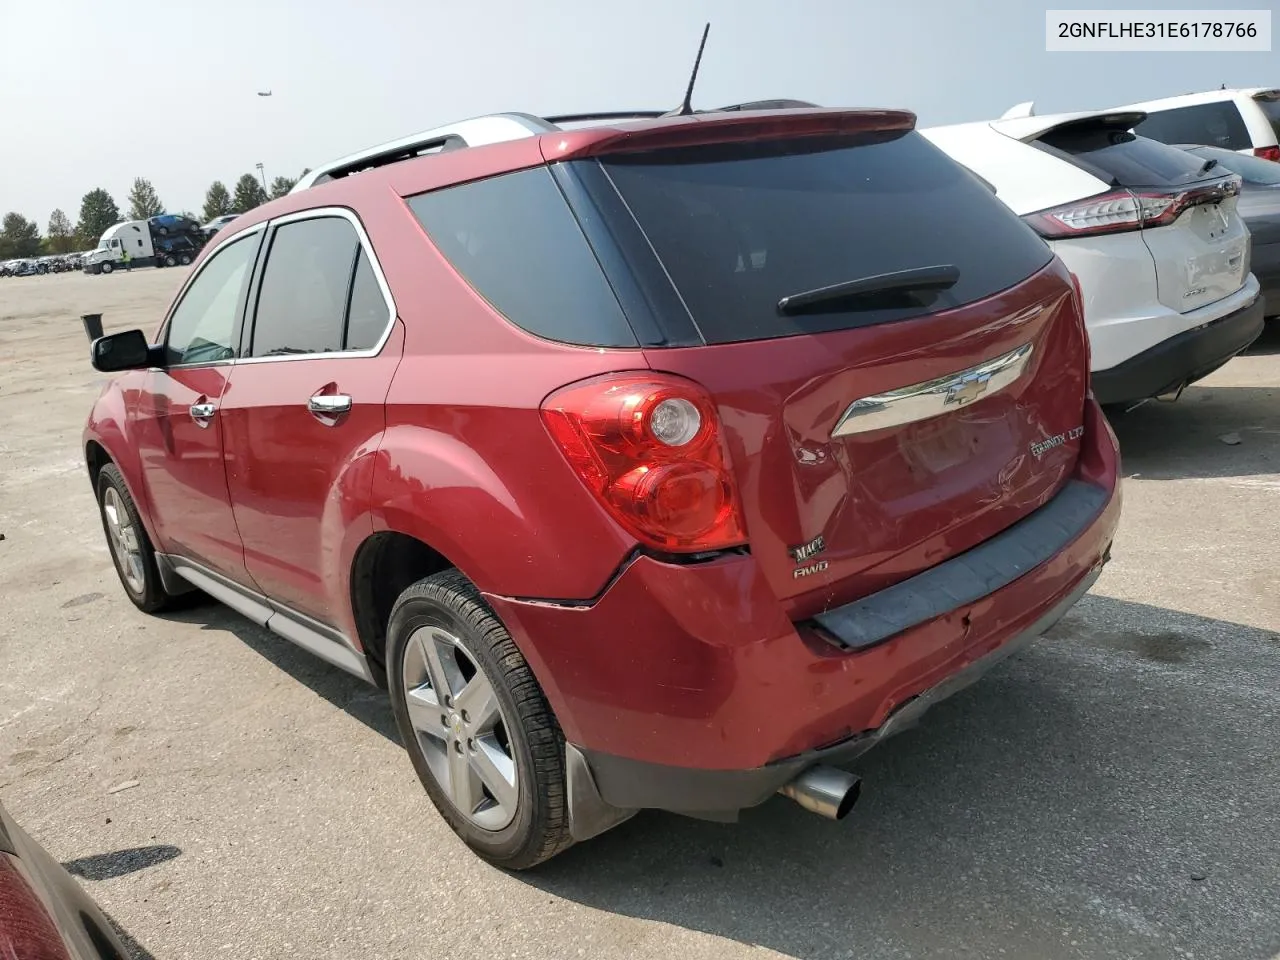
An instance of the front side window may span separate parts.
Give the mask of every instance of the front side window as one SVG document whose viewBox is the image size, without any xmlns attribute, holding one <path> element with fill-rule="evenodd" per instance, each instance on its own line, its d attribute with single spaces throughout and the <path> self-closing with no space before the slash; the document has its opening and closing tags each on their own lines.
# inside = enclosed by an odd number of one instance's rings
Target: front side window
<svg viewBox="0 0 1280 960">
<path fill-rule="evenodd" d="M 225 361 L 236 357 L 236 325 L 241 296 L 257 251 L 260 238 L 256 233 L 232 242 L 214 254 L 189 286 L 169 320 L 166 344 L 168 363 L 175 364 Z"/>
<path fill-rule="evenodd" d="M 348 346 L 347 317 L 354 279 L 360 276 L 360 260 L 367 262 L 356 230 L 346 218 L 323 216 L 284 224 L 277 228 L 270 243 L 258 297 L 250 356 L 263 357 L 338 352 L 348 349 L 363 349 L 375 345 L 390 318 L 380 290 L 374 282 L 382 313 L 371 317 L 367 281 L 362 284 L 360 315 L 355 325 L 356 341 Z M 376 338 L 370 344 L 368 327 L 380 322 Z"/>
</svg>

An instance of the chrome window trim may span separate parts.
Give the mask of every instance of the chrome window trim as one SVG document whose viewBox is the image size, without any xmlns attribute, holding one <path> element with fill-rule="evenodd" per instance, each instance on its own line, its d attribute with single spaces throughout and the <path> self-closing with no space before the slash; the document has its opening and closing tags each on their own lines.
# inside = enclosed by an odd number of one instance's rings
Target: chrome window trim
<svg viewBox="0 0 1280 960">
<path fill-rule="evenodd" d="M 259 231 L 264 231 L 269 221 L 263 221 L 244 228 L 218 241 L 207 253 L 196 270 L 192 271 L 179 289 L 178 293 L 160 328 L 159 345 L 167 347 L 167 339 L 172 318 L 181 305 L 191 286 L 203 273 L 213 259 L 226 247 Z M 235 358 L 230 360 L 210 361 L 202 361 L 147 368 L 152 371 L 186 369 L 231 365 L 235 362 Z"/>
<path fill-rule="evenodd" d="M 927 381 L 906 386 L 856 400 L 848 406 L 833 428 L 831 436 L 835 438 L 900 426 L 932 418 L 1003 390 L 1021 378 L 1034 352 L 1032 343 L 1028 342 L 1006 353 L 964 370 Z"/>
<path fill-rule="evenodd" d="M 314 208 L 285 215 L 270 221 L 273 232 L 277 227 L 300 221 L 330 217 L 339 217 L 348 221 L 354 228 L 363 251 L 368 258 L 389 314 L 388 322 L 374 348 L 357 351 L 333 351 L 265 357 L 236 357 L 231 364 L 254 364 L 323 359 L 367 359 L 379 355 L 388 340 L 398 318 L 398 311 L 381 266 L 365 229 L 353 210 L 345 207 L 328 206 Z M 252 344 L 252 332 L 256 324 L 257 301 L 247 308 L 245 318 Z M 270 265 L 270 247 L 265 252 L 264 276 Z"/>
</svg>

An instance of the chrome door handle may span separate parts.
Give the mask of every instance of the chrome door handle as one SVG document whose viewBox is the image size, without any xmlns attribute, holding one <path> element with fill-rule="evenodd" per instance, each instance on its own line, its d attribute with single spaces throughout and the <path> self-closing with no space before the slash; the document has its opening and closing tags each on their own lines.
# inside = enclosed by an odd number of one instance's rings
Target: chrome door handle
<svg viewBox="0 0 1280 960">
<path fill-rule="evenodd" d="M 194 422 L 199 426 L 203 428 L 207 428 L 216 411 L 216 406 L 211 403 L 197 403 L 190 406 L 190 414 Z"/>
<path fill-rule="evenodd" d="M 309 398 L 307 404 L 310 412 L 323 415 L 335 415 L 349 412 L 352 407 L 352 398 L 348 395 L 316 395 Z"/>
</svg>

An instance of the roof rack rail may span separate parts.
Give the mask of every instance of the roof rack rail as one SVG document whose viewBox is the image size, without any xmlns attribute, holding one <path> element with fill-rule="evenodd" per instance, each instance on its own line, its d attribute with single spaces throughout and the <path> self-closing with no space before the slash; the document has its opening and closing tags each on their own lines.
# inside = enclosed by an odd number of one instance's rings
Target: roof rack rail
<svg viewBox="0 0 1280 960">
<path fill-rule="evenodd" d="M 354 173 L 432 153 L 521 139 L 559 130 L 559 124 L 632 119 L 654 119 L 668 115 L 669 111 L 651 110 L 620 110 L 557 115 L 543 118 L 520 112 L 507 112 L 472 118 L 425 131 L 369 148 L 322 165 L 302 176 L 289 193 L 295 193 Z M 755 101 L 695 112 L 708 113 L 750 110 L 816 108 L 816 104 L 798 100 L 775 99 Z"/>
<path fill-rule="evenodd" d="M 595 112 L 550 116 L 545 118 L 547 122 L 554 124 L 627 119 L 651 119 L 661 117 L 665 111 L 655 110 L 622 110 L 618 111 Z"/>
<path fill-rule="evenodd" d="M 415 134 L 366 149 L 320 166 L 300 178 L 289 193 L 294 193 L 322 183 L 368 169 L 431 153 L 520 139 L 558 129 L 546 120 L 523 113 L 509 112 L 468 119 Z"/>
<path fill-rule="evenodd" d="M 694 111 L 697 112 L 721 112 L 796 109 L 821 109 L 818 104 L 800 100 L 785 99 L 775 99 L 761 100 L 726 106 L 707 111 Z"/>
</svg>

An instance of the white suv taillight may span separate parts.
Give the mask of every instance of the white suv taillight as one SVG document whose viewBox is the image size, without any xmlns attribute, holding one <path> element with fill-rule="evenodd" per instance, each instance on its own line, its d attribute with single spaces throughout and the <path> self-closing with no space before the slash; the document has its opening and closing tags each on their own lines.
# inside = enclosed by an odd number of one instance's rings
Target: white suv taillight
<svg viewBox="0 0 1280 960">
<path fill-rule="evenodd" d="M 1120 189 L 1044 210 L 1024 215 L 1023 219 L 1045 239 L 1060 239 L 1117 233 L 1165 225 L 1174 222 L 1186 208 L 1200 204 L 1219 202 L 1240 192 L 1241 177 L 1234 175 L 1207 185 L 1183 189 Z"/>
</svg>

